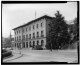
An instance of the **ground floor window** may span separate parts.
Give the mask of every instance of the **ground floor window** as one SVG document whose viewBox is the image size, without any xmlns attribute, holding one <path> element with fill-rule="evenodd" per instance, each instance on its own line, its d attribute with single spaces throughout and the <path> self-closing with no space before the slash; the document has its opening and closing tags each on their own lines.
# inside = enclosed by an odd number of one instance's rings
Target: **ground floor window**
<svg viewBox="0 0 80 65">
<path fill-rule="evenodd" d="M 41 46 L 43 46 L 44 42 L 44 40 L 41 40 Z"/>
<path fill-rule="evenodd" d="M 31 47 L 31 42 L 30 40 L 29 46 Z"/>
<path fill-rule="evenodd" d="M 28 48 L 28 42 L 26 42 L 26 48 Z"/>
<path fill-rule="evenodd" d="M 25 42 L 23 42 L 23 48 L 25 48 Z"/>
<path fill-rule="evenodd" d="M 35 41 L 33 41 L 33 48 L 35 45 Z"/>
<path fill-rule="evenodd" d="M 16 44 L 15 42 L 15 46 L 16 48 Z"/>
<path fill-rule="evenodd" d="M 18 42 L 17 44 L 17 49 L 18 47 Z"/>
<path fill-rule="evenodd" d="M 37 45 L 39 45 L 39 41 L 37 41 Z"/>
</svg>

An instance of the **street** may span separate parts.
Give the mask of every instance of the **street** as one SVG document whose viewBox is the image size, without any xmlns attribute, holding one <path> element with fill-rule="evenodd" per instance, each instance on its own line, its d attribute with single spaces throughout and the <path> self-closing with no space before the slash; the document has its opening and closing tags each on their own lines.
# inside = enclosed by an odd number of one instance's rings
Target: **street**
<svg viewBox="0 0 80 65">
<path fill-rule="evenodd" d="M 22 57 L 20 57 L 15 59 L 9 59 L 9 57 L 7 61 L 7 59 L 2 60 L 5 62 L 49 62 L 53 61 L 58 62 L 66 62 L 71 63 L 79 59 L 78 58 L 77 55 L 78 57 L 77 52 L 77 50 L 52 50 L 52 52 L 49 50 L 35 50 L 27 49 L 23 49 L 22 48 L 21 53 L 20 55 L 20 50 L 12 50 L 13 54 L 15 54 L 15 56 L 18 55 Z M 22 55 L 23 56 L 21 56 L 21 55 Z"/>
</svg>

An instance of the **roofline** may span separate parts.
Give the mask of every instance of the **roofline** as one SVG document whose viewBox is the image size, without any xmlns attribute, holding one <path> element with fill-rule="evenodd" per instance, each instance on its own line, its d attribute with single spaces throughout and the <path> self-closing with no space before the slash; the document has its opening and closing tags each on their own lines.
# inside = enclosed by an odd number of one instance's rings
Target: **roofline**
<svg viewBox="0 0 80 65">
<path fill-rule="evenodd" d="M 25 26 L 37 21 L 38 20 L 42 19 L 43 18 L 50 18 L 51 19 L 55 17 L 51 17 L 47 15 L 43 15 L 45 16 L 42 16 L 38 18 L 27 23 L 19 26 L 11 30 L 14 30 Z"/>
</svg>

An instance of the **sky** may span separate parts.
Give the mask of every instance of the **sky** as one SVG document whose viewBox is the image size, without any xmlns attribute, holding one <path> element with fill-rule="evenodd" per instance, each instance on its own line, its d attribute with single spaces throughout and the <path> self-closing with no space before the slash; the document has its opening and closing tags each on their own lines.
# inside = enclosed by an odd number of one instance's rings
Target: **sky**
<svg viewBox="0 0 80 65">
<path fill-rule="evenodd" d="M 74 19 L 76 16 L 77 18 L 77 2 L 66 2 L 68 3 L 63 4 L 65 3 L 61 4 L 63 3 L 56 3 L 58 4 L 53 3 L 49 4 L 51 3 L 46 4 L 48 3 L 44 4 L 45 3 L 41 4 L 29 4 L 31 3 L 27 4 L 28 3 L 24 4 L 2 4 L 2 36 L 5 37 L 9 37 L 10 33 L 11 30 L 11 35 L 15 36 L 14 35 L 14 31 L 12 29 L 26 23 L 31 21 L 32 20 L 33 20 L 40 17 L 44 15 L 49 15 L 47 16 L 55 17 L 55 15 L 53 14 L 57 13 L 55 12 L 59 10 L 61 14 L 65 17 L 65 21 L 66 20 L 68 24 L 72 22 L 69 22 Z M 36 18 L 35 15 L 35 11 L 36 13 Z"/>
</svg>

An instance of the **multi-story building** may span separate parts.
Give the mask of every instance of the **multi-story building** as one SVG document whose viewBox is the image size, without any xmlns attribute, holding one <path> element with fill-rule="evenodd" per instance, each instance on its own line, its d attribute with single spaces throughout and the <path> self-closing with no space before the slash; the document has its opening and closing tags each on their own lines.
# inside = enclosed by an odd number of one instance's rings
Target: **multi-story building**
<svg viewBox="0 0 80 65">
<path fill-rule="evenodd" d="M 41 17 L 31 21 L 26 24 L 19 26 L 13 29 L 15 33 L 15 47 L 25 48 L 29 48 L 36 45 L 40 45 L 44 48 L 46 48 L 45 45 L 47 44 L 46 39 L 47 41 L 47 36 L 49 32 L 49 25 L 48 25 L 52 19 L 52 17 L 45 15 Z"/>
</svg>

